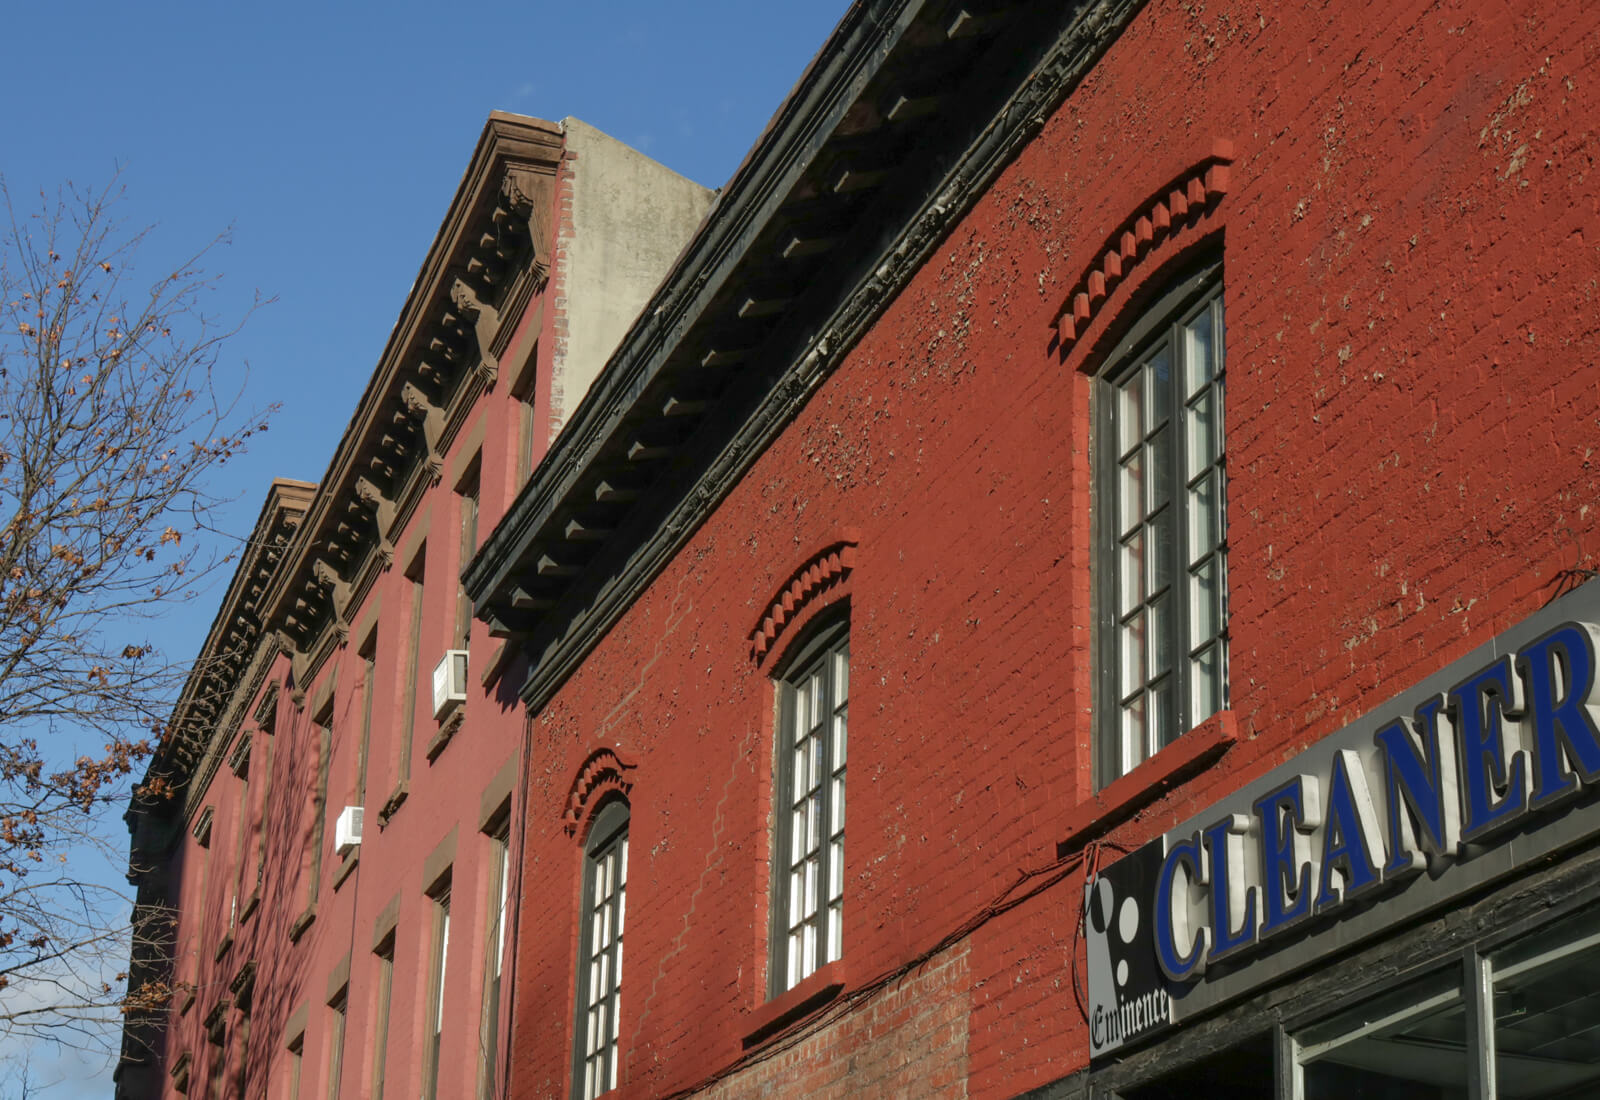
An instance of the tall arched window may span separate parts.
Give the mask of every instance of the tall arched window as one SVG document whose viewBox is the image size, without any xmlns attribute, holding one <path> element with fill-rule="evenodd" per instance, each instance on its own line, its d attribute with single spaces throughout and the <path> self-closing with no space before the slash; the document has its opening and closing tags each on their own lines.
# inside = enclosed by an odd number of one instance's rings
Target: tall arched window
<svg viewBox="0 0 1600 1100">
<path fill-rule="evenodd" d="M 1100 785 L 1127 772 L 1227 704 L 1227 640 L 1223 313 L 1221 266 L 1215 263 L 1175 283 L 1147 308 L 1113 353 L 1099 377 L 1095 489 L 1098 539 Z"/>
<path fill-rule="evenodd" d="M 772 917 L 771 993 L 775 994 L 791 988 L 825 964 L 842 957 L 843 863 L 850 651 L 848 618 L 835 616 L 816 629 L 787 662 L 778 682 L 780 716 L 774 790 L 777 802 Z"/>
<path fill-rule="evenodd" d="M 622 951 L 628 857 L 629 804 L 619 798 L 607 802 L 594 817 L 584 849 L 582 899 L 577 976 L 577 1014 L 574 1047 L 573 1096 L 579 1100 L 590 1100 L 616 1087 L 619 1081 L 619 1051 Z"/>
</svg>

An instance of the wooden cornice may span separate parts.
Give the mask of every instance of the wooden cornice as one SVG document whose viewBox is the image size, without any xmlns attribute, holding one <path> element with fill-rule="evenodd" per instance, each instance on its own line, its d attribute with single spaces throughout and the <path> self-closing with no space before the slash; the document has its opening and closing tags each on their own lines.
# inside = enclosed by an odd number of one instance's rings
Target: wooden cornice
<svg viewBox="0 0 1600 1100">
<path fill-rule="evenodd" d="M 241 694 L 251 678 L 246 675 L 266 640 L 262 601 L 313 497 L 316 486 L 304 482 L 280 479 L 274 481 L 205 641 L 193 665 L 160 746 L 147 769 L 147 779 L 159 776 L 174 785 L 186 784 L 209 751 L 222 752 L 221 746 L 213 746 L 218 730 L 228 726 L 224 718 L 249 703 Z"/>
<path fill-rule="evenodd" d="M 548 278 L 555 176 L 563 154 L 565 136 L 557 124 L 497 112 L 489 118 L 465 173 L 350 424 L 338 446 L 285 563 L 266 595 L 267 616 L 295 655 L 296 682 L 306 682 L 348 634 L 349 618 L 381 570 L 393 562 L 393 536 L 441 472 L 443 456 L 476 396 L 495 383 L 500 357 L 520 314 Z"/>
</svg>

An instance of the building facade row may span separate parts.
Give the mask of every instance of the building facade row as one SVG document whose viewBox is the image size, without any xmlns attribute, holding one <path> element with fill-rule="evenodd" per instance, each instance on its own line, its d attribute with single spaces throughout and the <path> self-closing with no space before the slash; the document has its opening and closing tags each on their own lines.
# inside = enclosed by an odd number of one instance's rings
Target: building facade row
<svg viewBox="0 0 1600 1100">
<path fill-rule="evenodd" d="M 439 619 L 462 629 L 470 696 L 457 721 L 427 722 L 423 689 L 400 695 L 465 770 L 418 816 L 419 780 L 378 838 L 405 851 L 379 873 L 369 830 L 348 882 L 376 882 L 331 956 L 264 978 L 267 960 L 292 959 L 298 900 L 273 906 L 290 922 L 254 947 L 253 1002 L 277 998 L 245 1095 L 376 1095 L 373 1077 L 328 1052 L 380 1066 L 411 1050 L 425 1095 L 592 1096 L 1581 1096 L 1600 1078 L 1591 974 L 1600 970 L 1600 714 L 1599 453 L 1600 209 L 1593 198 L 1600 15 L 1568 2 L 1301 6 L 864 0 L 852 7 L 715 203 L 694 210 L 560 426 L 511 477 L 504 433 L 450 453 L 431 499 L 459 502 L 466 470 L 497 485 L 470 513 L 437 509 Z M 274 670 L 239 699 L 277 698 L 271 713 L 339 765 L 377 675 L 322 689 L 318 670 L 359 662 L 378 611 L 357 613 L 348 636 L 293 625 L 298 606 L 345 607 L 317 500 L 340 499 L 338 461 L 321 487 L 280 486 L 261 532 L 294 525 L 269 585 Z M 228 913 L 197 839 L 215 780 L 194 766 L 164 866 L 183 962 Z M 209 1027 L 242 1011 L 217 987 L 154 1029 L 164 1083 L 182 1056 L 194 1082 Z M 314 799 L 277 860 L 330 860 L 334 802 Z M 225 721 L 208 718 L 193 742 L 226 761 Z M 492 378 L 471 400 L 490 410 L 516 390 Z M 393 795 L 368 789 L 348 801 L 382 817 Z M 372 589 L 412 577 L 401 547 Z M 313 896 L 312 933 L 347 912 Z"/>
<path fill-rule="evenodd" d="M 118 1082 L 119 1096 L 503 1096 L 494 1072 L 509 992 L 503 980 L 512 807 L 524 722 L 520 706 L 499 691 L 497 675 L 518 657 L 476 625 L 458 575 L 580 401 L 611 347 L 703 215 L 711 194 L 576 119 L 556 124 L 499 113 L 490 118 L 376 370 L 321 483 L 276 482 L 171 723 L 130 809 L 130 878 L 138 887 L 130 1007 Z"/>
</svg>

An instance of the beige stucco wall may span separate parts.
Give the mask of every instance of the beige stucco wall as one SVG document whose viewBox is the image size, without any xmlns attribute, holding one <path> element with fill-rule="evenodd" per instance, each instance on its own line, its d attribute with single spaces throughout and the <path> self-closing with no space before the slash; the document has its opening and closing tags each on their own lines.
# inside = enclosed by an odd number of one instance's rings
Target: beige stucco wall
<svg viewBox="0 0 1600 1100">
<path fill-rule="evenodd" d="M 568 154 L 575 155 L 569 187 L 571 210 L 563 219 L 562 231 L 566 339 L 559 341 L 553 358 L 550 425 L 552 439 L 570 415 L 708 211 L 716 193 L 681 176 L 588 124 L 570 117 L 563 121 Z"/>
</svg>

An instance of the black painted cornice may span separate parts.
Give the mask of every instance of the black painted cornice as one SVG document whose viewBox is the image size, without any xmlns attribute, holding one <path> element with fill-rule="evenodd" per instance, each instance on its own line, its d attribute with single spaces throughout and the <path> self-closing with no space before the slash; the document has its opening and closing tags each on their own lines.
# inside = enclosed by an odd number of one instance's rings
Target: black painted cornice
<svg viewBox="0 0 1600 1100">
<path fill-rule="evenodd" d="M 522 697 L 540 706 L 749 468 L 1010 160 L 1018 153 L 1131 17 L 1138 0 L 1069 3 L 867 0 L 852 7 L 761 137 L 507 514 L 463 573 L 463 584 L 493 633 L 518 640 L 529 657 Z"/>
</svg>

